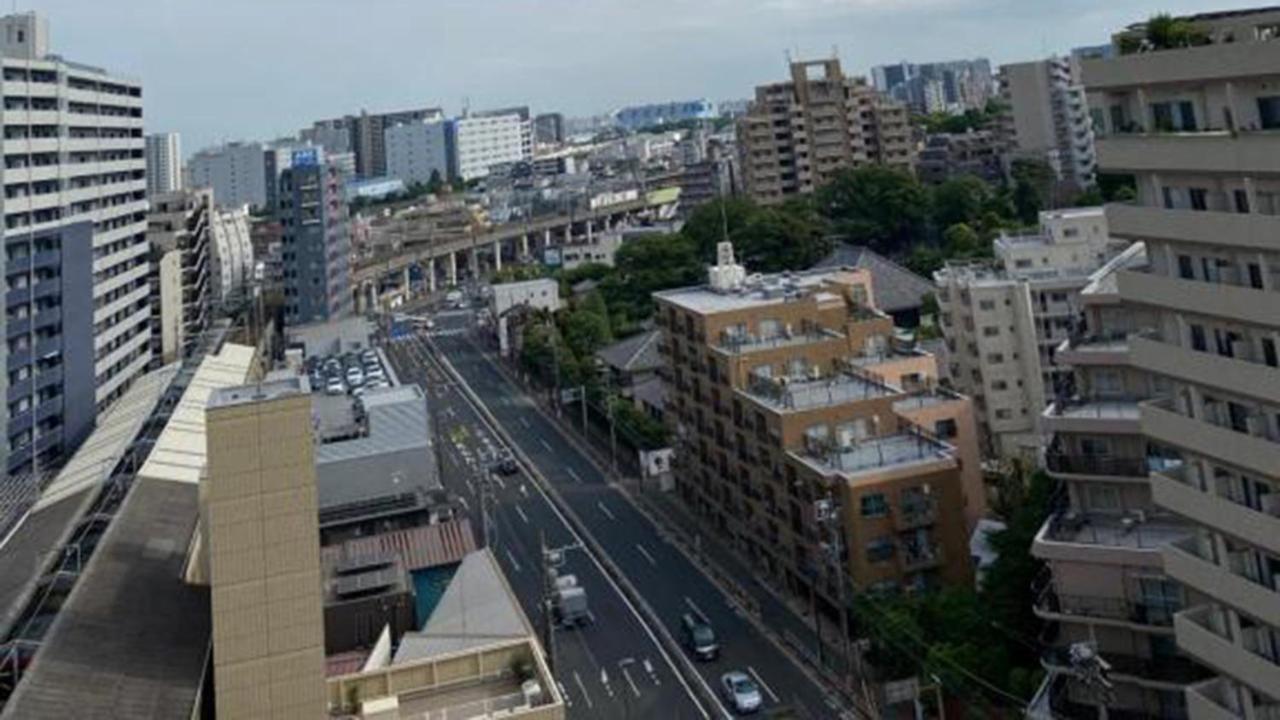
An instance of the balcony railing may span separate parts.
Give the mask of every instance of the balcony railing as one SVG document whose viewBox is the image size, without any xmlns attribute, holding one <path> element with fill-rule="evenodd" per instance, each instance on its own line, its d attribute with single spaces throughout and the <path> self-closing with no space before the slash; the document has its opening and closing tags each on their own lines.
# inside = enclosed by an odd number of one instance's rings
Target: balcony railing
<svg viewBox="0 0 1280 720">
<path fill-rule="evenodd" d="M 910 530 L 934 524 L 937 519 L 937 502 L 930 497 L 920 497 L 906 500 L 893 511 L 893 520 L 895 529 L 901 531 Z"/>
<path fill-rule="evenodd" d="M 1057 473 L 1139 478 L 1146 478 L 1149 469 L 1147 459 L 1143 457 L 1082 454 L 1051 452 L 1046 455 L 1046 465 L 1049 471 Z"/>
<path fill-rule="evenodd" d="M 1048 522 L 1046 538 L 1052 541 L 1111 547 L 1155 550 L 1167 543 L 1184 538 L 1189 532 L 1185 525 L 1171 517 L 1161 516 L 1151 517 L 1149 512 L 1115 515 L 1088 513 L 1067 512 L 1053 515 Z"/>
<path fill-rule="evenodd" d="M 943 548 L 936 543 L 907 542 L 902 544 L 901 553 L 903 572 L 913 572 L 935 567 L 941 565 L 943 561 Z"/>
<path fill-rule="evenodd" d="M 1154 605 L 1134 602 L 1123 598 L 1109 598 L 1093 596 L 1059 594 L 1051 587 L 1045 587 L 1038 596 L 1035 605 L 1036 610 L 1043 614 L 1078 616 L 1084 618 L 1123 621 L 1143 625 L 1162 627 L 1172 627 L 1173 615 L 1181 607 L 1166 605 Z"/>
<path fill-rule="evenodd" d="M 1123 675 L 1165 683 L 1183 685 L 1205 680 L 1213 674 L 1189 659 L 1181 656 L 1161 657 L 1143 657 L 1101 650 L 1100 654 L 1111 667 L 1110 676 Z M 1054 647 L 1046 649 L 1042 655 L 1042 664 L 1048 669 L 1058 672 L 1075 673 L 1067 647 Z"/>
</svg>

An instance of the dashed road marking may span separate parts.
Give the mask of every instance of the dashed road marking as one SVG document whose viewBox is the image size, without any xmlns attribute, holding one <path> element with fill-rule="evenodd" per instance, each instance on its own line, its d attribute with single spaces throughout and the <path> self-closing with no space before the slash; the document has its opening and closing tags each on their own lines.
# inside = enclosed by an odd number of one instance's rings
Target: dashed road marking
<svg viewBox="0 0 1280 720">
<path fill-rule="evenodd" d="M 459 496 L 458 499 L 459 502 L 465 510 L 469 513 L 470 509 L 469 510 L 469 505 L 465 497 Z"/>
<path fill-rule="evenodd" d="M 525 524 L 529 524 L 529 519 L 523 510 L 517 503 L 514 507 L 516 512 L 520 517 Z"/>
<path fill-rule="evenodd" d="M 505 482 L 501 477 L 497 475 L 492 475 L 493 481 L 503 490 L 507 489 L 506 488 Z"/>
<path fill-rule="evenodd" d="M 661 683 L 655 668 L 650 659 L 648 658 L 644 658 L 643 665 L 646 672 L 650 677 L 652 681 L 655 685 L 660 685 Z"/>
<path fill-rule="evenodd" d="M 582 483 L 581 479 L 572 467 L 566 467 L 566 472 L 574 481 L 578 483 Z"/>
<path fill-rule="evenodd" d="M 531 429 L 531 426 L 526 417 L 520 416 L 519 420 L 523 426 L 527 429 Z"/>
<path fill-rule="evenodd" d="M 559 688 L 561 695 L 564 699 L 566 707 L 572 707 L 572 700 L 563 683 L 557 680 L 557 684 Z"/>
<path fill-rule="evenodd" d="M 608 673 L 606 668 L 602 667 L 600 673 L 600 680 L 610 698 L 614 696 L 614 692 L 610 684 Z"/>
<path fill-rule="evenodd" d="M 509 560 L 513 567 L 516 572 L 521 572 L 522 569 L 519 563 L 511 552 L 510 549 L 506 549 L 505 552 Z"/>
<path fill-rule="evenodd" d="M 552 451 L 552 448 L 545 438 L 539 438 L 540 442 L 547 451 Z"/>
<path fill-rule="evenodd" d="M 756 681 L 769 695 L 775 703 L 779 702 L 779 697 L 772 689 L 760 676 L 754 668 L 750 666 L 748 666 L 747 670 Z"/>
<path fill-rule="evenodd" d="M 637 543 L 635 546 L 637 550 L 650 564 L 656 567 L 657 565 L 656 561 L 645 548 L 641 545 Z"/>
<path fill-rule="evenodd" d="M 521 493 L 525 498 L 529 498 L 529 492 L 526 485 L 523 482 L 519 487 Z"/>
<path fill-rule="evenodd" d="M 603 514 L 607 516 L 611 521 L 616 521 L 616 518 L 610 510 L 601 502 L 597 502 L 597 506 Z"/>
<path fill-rule="evenodd" d="M 709 617 L 696 605 L 692 599 L 687 596 L 685 596 L 684 600 L 687 605 L 701 618 L 705 620 Z"/>
</svg>

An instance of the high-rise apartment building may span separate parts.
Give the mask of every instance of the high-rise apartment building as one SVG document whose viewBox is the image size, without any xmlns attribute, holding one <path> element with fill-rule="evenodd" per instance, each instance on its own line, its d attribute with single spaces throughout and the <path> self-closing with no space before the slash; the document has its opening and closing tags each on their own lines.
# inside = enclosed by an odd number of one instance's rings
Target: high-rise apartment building
<svg viewBox="0 0 1280 720">
<path fill-rule="evenodd" d="M 633 131 L 663 124 L 715 118 L 716 114 L 715 104 L 703 97 L 702 99 L 654 103 L 621 108 L 613 113 L 614 120 L 619 127 Z"/>
<path fill-rule="evenodd" d="M 447 123 L 442 120 L 427 120 L 418 122 L 404 123 L 387 129 L 385 135 L 385 146 L 388 176 L 402 180 L 406 184 L 420 183 L 428 184 L 434 176 L 441 181 L 449 181 L 449 149 Z"/>
<path fill-rule="evenodd" d="M 931 389 L 937 371 L 933 357 L 895 341 L 892 319 L 876 310 L 870 272 L 848 268 L 747 278 L 726 242 L 707 285 L 655 293 L 668 394 L 667 411 L 678 435 L 678 493 L 696 513 L 775 584 L 837 617 L 849 583 L 884 590 L 967 582 L 970 576 L 966 529 L 984 510 L 969 400 Z"/>
<path fill-rule="evenodd" d="M 1001 99 L 1005 107 L 1000 126 L 1008 148 L 1013 156 L 1044 161 L 1050 164 L 1062 181 L 1071 183 L 1077 189 L 1091 186 L 1095 182 L 1096 160 L 1093 125 L 1083 87 L 1073 70 L 1075 66 L 1068 57 L 1051 57 L 1045 60 L 1003 65 L 999 72 Z"/>
<path fill-rule="evenodd" d="M 356 175 L 361 178 L 379 178 L 388 174 L 385 134 L 387 130 L 398 125 L 444 119 L 440 108 L 424 108 L 386 113 L 372 113 L 362 110 L 359 115 L 348 115 L 340 118 L 318 121 L 300 133 L 302 140 L 324 148 L 327 153 L 354 153 Z"/>
<path fill-rule="evenodd" d="M 153 359 L 163 365 L 187 356 L 209 325 L 211 318 L 210 272 L 211 254 L 210 244 L 212 207 L 211 190 L 168 192 L 151 198 L 147 235 L 151 249 L 151 327 Z"/>
<path fill-rule="evenodd" d="M 541 113 L 534 117 L 533 124 L 534 143 L 540 145 L 557 145 L 565 142 L 565 119 L 562 113 Z"/>
<path fill-rule="evenodd" d="M 183 177 L 180 136 L 175 132 L 146 135 L 145 143 L 147 192 L 149 197 L 182 189 Z"/>
<path fill-rule="evenodd" d="M 749 112 L 739 120 L 738 135 L 745 190 L 758 201 L 776 204 L 791 195 L 813 192 L 842 169 L 877 163 L 911 172 L 915 164 L 915 153 L 905 106 L 876 92 L 861 78 L 845 76 L 837 59 L 792 63 L 790 81 L 759 86 Z"/>
<path fill-rule="evenodd" d="M 254 280 L 254 253 L 250 231 L 250 223 L 247 207 L 228 210 L 214 210 L 210 216 L 211 286 L 211 300 L 216 303 L 227 302 Z"/>
<path fill-rule="evenodd" d="M 907 104 L 915 113 L 943 112 L 956 113 L 971 109 L 983 109 L 994 94 L 995 86 L 990 63 L 985 57 L 965 60 L 914 64 L 905 62 L 872 68 L 872 82 L 879 91 Z"/>
<path fill-rule="evenodd" d="M 213 189 L 215 205 L 222 208 L 232 208 L 244 206 L 261 209 L 271 207 L 268 203 L 268 192 L 264 161 L 264 147 L 259 143 L 230 142 L 220 146 L 199 151 L 192 157 L 187 170 L 191 187 Z"/>
<path fill-rule="evenodd" d="M 472 113 L 448 121 L 446 128 L 450 173 L 450 177 L 471 180 L 487 176 L 491 166 L 509 163 L 526 162 L 532 159 L 532 126 L 527 108 L 520 107 Z"/>
<path fill-rule="evenodd" d="M 319 551 L 320 540 L 310 394 L 305 377 L 296 377 L 213 391 L 206 413 L 207 467 L 201 482 L 201 529 L 208 559 L 212 623 L 213 677 L 218 717 L 232 720 L 265 717 L 309 719 L 326 716 L 324 632 Z"/>
<path fill-rule="evenodd" d="M 1057 365 L 1055 355 L 1058 345 L 1068 337 L 1080 311 L 1079 293 L 1092 273 L 1102 266 L 1114 252 L 1101 207 L 1041 212 L 1039 232 L 1029 235 L 1000 237 L 994 241 L 995 260 L 954 262 L 935 274 L 941 327 L 946 342 L 951 382 L 975 400 L 986 452 L 993 456 L 1020 457 L 1033 462 L 1042 443 L 1037 421 L 1048 399 L 1057 395 L 1065 369 Z"/>
<path fill-rule="evenodd" d="M 150 358 L 149 264 L 146 231 L 145 143 L 142 125 L 142 90 L 140 82 L 66 60 L 50 51 L 47 21 L 32 12 L 0 18 L 5 109 L 4 226 L 4 271 L 8 288 L 5 303 L 6 412 L 0 412 L 6 470 L 11 474 L 43 471 L 86 437 L 96 417 L 144 373 Z"/>
<path fill-rule="evenodd" d="M 1128 337 L 1129 362 L 1152 376 L 1156 397 L 1138 405 L 1139 428 L 1149 443 L 1174 450 L 1182 461 L 1149 475 L 1154 503 L 1193 524 L 1192 536 L 1160 547 L 1165 572 L 1184 586 L 1184 608 L 1172 618 L 1177 648 L 1215 672 L 1215 678 L 1188 686 L 1185 696 L 1189 718 L 1270 718 L 1280 715 L 1280 306 L 1280 204 L 1280 136 L 1280 11 L 1271 8 L 1190 16 L 1194 46 L 1167 48 L 1151 43 L 1142 24 L 1115 35 L 1115 57 L 1081 62 L 1099 132 L 1099 167 L 1109 173 L 1131 174 L 1136 178 L 1137 202 L 1107 208 L 1113 234 L 1145 242 L 1149 267 L 1119 272 L 1118 291 L 1122 305 L 1151 315 L 1145 331 Z"/>
<path fill-rule="evenodd" d="M 286 322 L 292 325 L 331 320 L 350 314 L 353 301 L 350 291 L 350 246 L 348 208 L 344 192 L 345 179 L 335 165 L 325 161 L 320 150 L 314 148 L 296 151 L 291 158 L 291 166 L 280 174 L 277 212 L 283 226 L 282 261 Z"/>
</svg>

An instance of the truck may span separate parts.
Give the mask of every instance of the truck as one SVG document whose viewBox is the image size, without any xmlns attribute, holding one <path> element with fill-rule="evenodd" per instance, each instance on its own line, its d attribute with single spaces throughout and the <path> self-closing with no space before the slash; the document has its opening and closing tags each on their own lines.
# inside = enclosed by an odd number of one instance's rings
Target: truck
<svg viewBox="0 0 1280 720">
<path fill-rule="evenodd" d="M 585 589 L 579 586 L 574 575 L 565 575 L 555 578 L 554 583 L 555 611 L 557 620 L 562 626 L 569 627 L 585 625 L 591 622 L 591 616 L 588 606 L 587 595 Z"/>
</svg>

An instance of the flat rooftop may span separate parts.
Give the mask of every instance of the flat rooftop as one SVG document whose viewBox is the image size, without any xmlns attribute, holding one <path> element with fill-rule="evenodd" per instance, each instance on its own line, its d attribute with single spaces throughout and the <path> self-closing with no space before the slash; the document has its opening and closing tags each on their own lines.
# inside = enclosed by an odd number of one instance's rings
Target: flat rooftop
<svg viewBox="0 0 1280 720">
<path fill-rule="evenodd" d="M 203 678 L 210 640 L 209 590 L 184 583 L 183 572 L 198 510 L 198 487 L 194 484 L 139 477 L 50 630 L 39 653 L 0 717 L 18 719 L 39 718 L 135 718 L 159 720 L 191 716 Z"/>
<path fill-rule="evenodd" d="M 898 393 L 895 389 L 851 373 L 839 373 L 829 377 L 810 380 L 790 380 L 785 384 L 769 380 L 756 380 L 740 392 L 766 406 L 779 411 L 801 411 L 884 397 Z"/>
<path fill-rule="evenodd" d="M 813 468 L 825 474 L 836 473 L 848 476 L 871 472 L 881 472 L 910 465 L 953 460 L 952 448 L 944 444 L 914 433 L 904 433 L 859 441 L 850 447 L 833 452 L 824 457 L 818 457 L 808 452 L 792 452 L 791 454 Z"/>
<path fill-rule="evenodd" d="M 747 280 L 741 287 L 731 290 L 719 291 L 706 284 L 657 292 L 655 296 L 699 314 L 710 314 L 783 304 L 807 299 L 811 294 L 842 273 L 852 272 L 855 268 L 824 268 L 812 270 L 777 274 L 748 276 Z M 831 299 L 838 299 L 834 292 Z"/>
<path fill-rule="evenodd" d="M 309 383 L 304 376 L 287 376 L 253 384 L 218 388 L 209 395 L 208 408 L 222 408 L 267 401 L 289 396 L 310 393 Z"/>
</svg>

